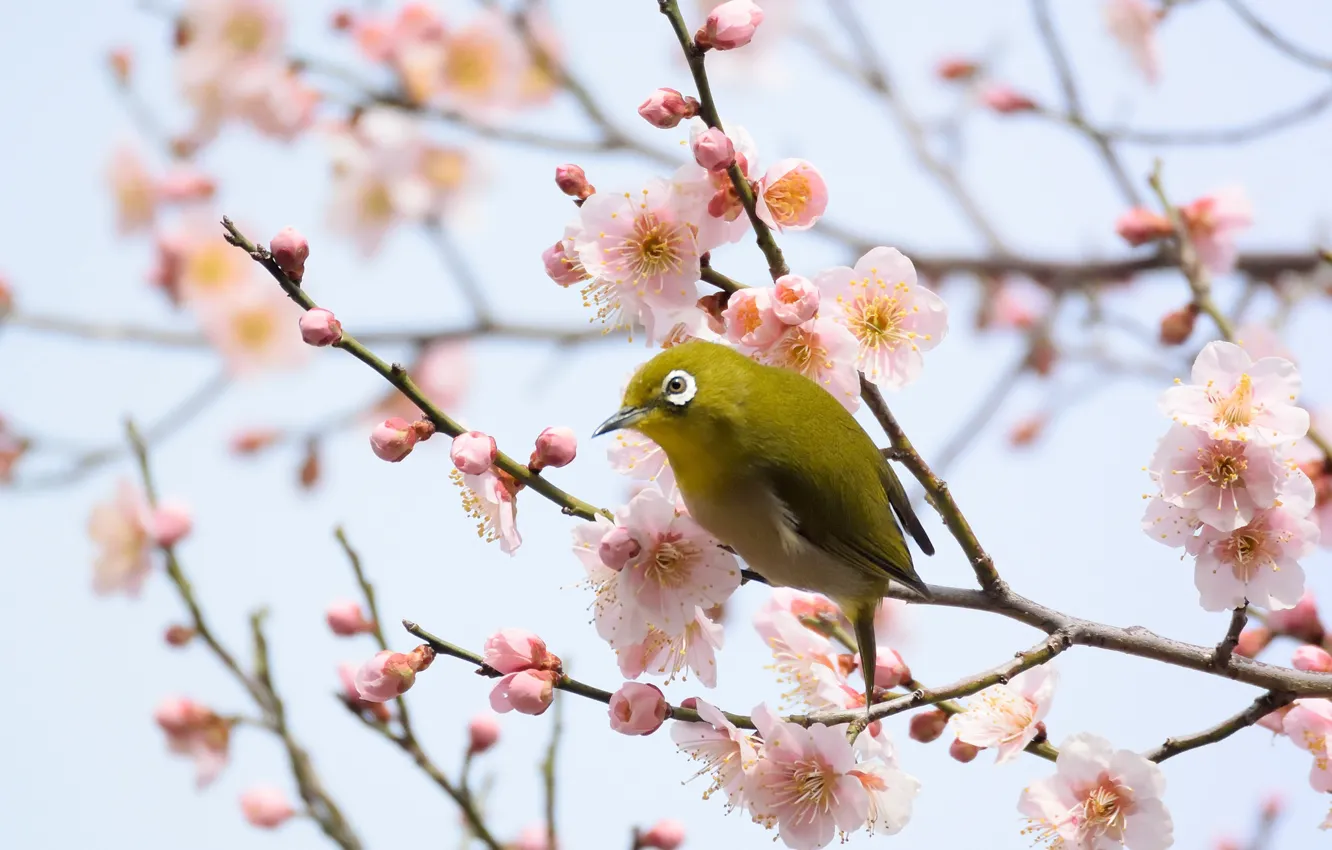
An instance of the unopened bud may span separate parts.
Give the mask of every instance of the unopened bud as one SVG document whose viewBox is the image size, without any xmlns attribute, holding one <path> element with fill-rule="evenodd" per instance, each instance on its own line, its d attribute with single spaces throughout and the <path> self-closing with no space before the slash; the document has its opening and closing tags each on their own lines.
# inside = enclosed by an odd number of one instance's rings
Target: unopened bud
<svg viewBox="0 0 1332 850">
<path fill-rule="evenodd" d="M 128 83 L 133 69 L 133 55 L 130 49 L 125 47 L 112 49 L 108 56 L 108 61 L 115 81 L 122 86 Z"/>
<path fill-rule="evenodd" d="M 323 308 L 315 307 L 303 313 L 299 320 L 299 324 L 303 341 L 311 346 L 322 347 L 336 344 L 342 340 L 342 327 L 339 321 L 331 311 Z"/>
<path fill-rule="evenodd" d="M 292 227 L 285 227 L 270 241 L 270 251 L 277 265 L 294 283 L 302 281 L 305 263 L 309 255 L 309 246 L 306 238 Z"/>
<path fill-rule="evenodd" d="M 478 475 L 483 473 L 493 465 L 498 455 L 497 447 L 493 437 L 478 431 L 471 431 L 459 435 L 453 439 L 450 452 L 451 458 L 458 470 L 466 474 Z"/>
<path fill-rule="evenodd" d="M 160 547 L 167 548 L 175 545 L 187 536 L 192 528 L 192 517 L 189 510 L 181 504 L 166 502 L 159 505 L 152 513 L 150 526 L 154 541 Z"/>
<path fill-rule="evenodd" d="M 1125 213 L 1116 221 L 1115 228 L 1117 234 L 1132 246 L 1137 246 L 1161 240 L 1174 235 L 1174 228 L 1166 217 L 1143 208 L 1134 208 Z"/>
<path fill-rule="evenodd" d="M 493 747 L 498 741 L 500 737 L 500 727 L 497 718 L 491 714 L 478 714 L 471 719 L 468 726 L 469 738 L 468 755 L 475 755 L 481 754 Z"/>
<path fill-rule="evenodd" d="M 428 644 L 420 644 L 409 655 L 410 664 L 413 670 L 418 673 L 426 669 L 432 664 L 436 657 L 436 651 Z"/>
<path fill-rule="evenodd" d="M 272 445 L 282 436 L 282 432 L 275 429 L 253 429 L 237 433 L 231 438 L 230 448 L 233 453 L 242 456 L 255 454 Z"/>
<path fill-rule="evenodd" d="M 764 18 L 763 10 L 751 0 L 728 0 L 711 11 L 704 24 L 695 35 L 695 43 L 698 48 L 705 50 L 711 48 L 726 50 L 742 47 L 749 43 Z"/>
<path fill-rule="evenodd" d="M 1041 435 L 1047 422 L 1043 415 L 1034 415 L 1020 421 L 1010 430 L 1008 437 L 1010 445 L 1014 447 L 1025 447 L 1034 443 Z"/>
<path fill-rule="evenodd" d="M 339 9 L 334 12 L 331 21 L 332 28 L 336 31 L 341 32 L 351 31 L 356 23 L 354 13 L 346 9 Z"/>
<path fill-rule="evenodd" d="M 691 97 L 686 97 L 676 90 L 668 88 L 660 88 L 655 91 L 639 106 L 638 113 L 653 126 L 663 129 L 675 128 L 681 120 L 692 117 L 698 113 L 699 105 L 698 101 Z"/>
<path fill-rule="evenodd" d="M 697 164 L 713 173 L 725 172 L 735 161 L 735 151 L 733 143 L 723 131 L 717 128 L 708 128 L 691 138 L 691 149 Z"/>
<path fill-rule="evenodd" d="M 1248 658 L 1254 658 L 1270 643 L 1273 637 L 1271 630 L 1265 627 L 1259 626 L 1251 628 L 1244 629 L 1239 636 L 1235 649 L 1234 654 Z"/>
<path fill-rule="evenodd" d="M 559 468 L 569 464 L 575 459 L 577 443 L 576 436 L 572 429 L 563 426 L 545 428 L 538 437 L 528 467 L 535 472 L 547 467 Z"/>
<path fill-rule="evenodd" d="M 897 651 L 889 648 L 879 648 L 877 652 L 877 660 L 875 666 L 875 682 L 876 688 L 892 689 L 911 678 L 910 670 Z"/>
<path fill-rule="evenodd" d="M 952 82 L 964 82 L 973 79 L 979 74 L 980 66 L 976 61 L 960 57 L 945 57 L 936 66 L 935 73 L 940 79 Z"/>
<path fill-rule="evenodd" d="M 1036 111 L 1039 107 L 1033 99 L 1004 84 L 990 84 L 981 93 L 981 100 L 984 105 L 993 111 L 1000 114 L 1012 114 Z"/>
<path fill-rule="evenodd" d="M 556 167 L 555 181 L 557 185 L 564 194 L 583 201 L 595 193 L 595 187 L 588 182 L 585 172 L 580 166 L 573 164 L 564 164 Z"/>
<path fill-rule="evenodd" d="M 662 819 L 655 824 L 647 831 L 639 834 L 637 842 L 639 847 L 645 850 L 676 850 L 683 842 L 686 835 L 684 825 L 678 821 L 670 819 Z"/>
<path fill-rule="evenodd" d="M 178 648 L 183 647 L 189 644 L 197 634 L 194 628 L 180 624 L 172 624 L 166 630 L 164 634 L 164 640 L 169 646 Z"/>
<path fill-rule="evenodd" d="M 1265 796 L 1261 805 L 1261 813 L 1263 818 L 1269 821 L 1273 821 L 1280 817 L 1284 810 L 1286 805 L 1285 797 L 1279 792 L 1274 791 Z"/>
<path fill-rule="evenodd" d="M 298 470 L 298 483 L 302 489 L 309 490 L 317 484 L 321 476 L 322 470 L 320 447 L 318 439 L 309 439 L 306 444 L 305 452 Z"/>
<path fill-rule="evenodd" d="M 1161 344 L 1170 346 L 1181 345 L 1192 335 L 1196 322 L 1199 310 L 1195 305 L 1190 304 L 1185 307 L 1168 313 L 1161 319 L 1159 331 L 1159 340 Z"/>
<path fill-rule="evenodd" d="M 909 735 L 912 739 L 922 743 L 929 743 L 935 741 L 944 733 L 948 720 L 948 715 L 939 709 L 932 709 L 914 714 L 909 722 Z"/>
<path fill-rule="evenodd" d="M 598 548 L 598 555 L 603 564 L 609 568 L 618 572 L 631 560 L 637 557 L 641 552 L 641 546 L 628 529 L 621 526 L 616 526 L 604 536 Z"/>
<path fill-rule="evenodd" d="M 1058 353 L 1053 343 L 1047 337 L 1042 337 L 1033 343 L 1028 353 L 1027 366 L 1042 377 L 1049 377 L 1058 359 Z"/>
<path fill-rule="evenodd" d="M 1316 672 L 1332 672 L 1332 656 L 1320 646 L 1306 644 L 1297 648 L 1293 655 L 1292 664 L 1297 670 Z"/>
<path fill-rule="evenodd" d="M 351 636 L 374 631 L 375 624 L 366 618 L 359 603 L 353 600 L 337 600 L 329 605 L 326 611 L 326 621 L 331 631 L 338 636 Z"/>
<path fill-rule="evenodd" d="M 399 462 L 411 452 L 418 438 L 411 424 L 399 417 L 393 417 L 377 425 L 372 431 L 370 438 L 371 448 L 378 458 L 391 462 Z"/>
<path fill-rule="evenodd" d="M 964 764 L 973 761 L 980 752 L 980 748 L 972 744 L 964 742 L 960 739 L 955 739 L 950 746 L 949 751 L 949 755 L 955 760 Z"/>
</svg>

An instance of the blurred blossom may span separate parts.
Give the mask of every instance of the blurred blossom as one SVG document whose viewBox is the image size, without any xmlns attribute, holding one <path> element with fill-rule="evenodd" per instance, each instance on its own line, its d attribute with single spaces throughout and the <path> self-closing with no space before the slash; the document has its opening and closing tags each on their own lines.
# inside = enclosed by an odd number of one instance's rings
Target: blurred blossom
<svg viewBox="0 0 1332 850">
<path fill-rule="evenodd" d="M 155 710 L 154 718 L 167 737 L 168 748 L 171 752 L 189 756 L 195 762 L 197 783 L 200 788 L 211 783 L 228 762 L 231 723 L 220 717 L 211 709 L 186 698 L 170 698 L 162 701 Z"/>
<path fill-rule="evenodd" d="M 290 330 L 299 323 L 302 310 L 275 287 L 246 287 L 236 292 L 232 298 L 209 306 L 201 318 L 204 334 L 218 350 L 233 376 L 250 376 L 267 370 L 287 368 L 300 363 L 305 355 L 305 348 L 299 335 Z M 218 239 L 224 247 L 248 261 L 247 256 Z"/>
<path fill-rule="evenodd" d="M 442 341 L 427 344 L 408 367 L 408 374 L 425 396 L 437 407 L 446 411 L 456 408 L 460 404 L 467 389 L 471 365 L 467 355 L 467 345 L 460 341 Z M 411 400 L 395 389 L 373 410 L 373 415 L 387 417 L 398 416 L 411 420 L 417 419 L 421 414 Z"/>
<path fill-rule="evenodd" d="M 254 261 L 242 251 L 226 243 L 221 237 L 219 226 L 212 215 L 201 212 L 184 216 L 172 229 L 159 232 L 157 238 L 158 264 L 153 276 L 153 282 L 164 289 L 174 303 L 186 302 L 205 308 L 212 303 L 234 297 L 238 289 L 255 279 Z"/>
<path fill-rule="evenodd" d="M 124 144 L 117 147 L 113 153 L 108 172 L 109 179 L 117 210 L 117 223 L 119 232 L 124 235 L 149 228 L 154 223 L 159 199 L 157 182 L 135 145 Z"/>
<path fill-rule="evenodd" d="M 297 814 L 285 793 L 275 787 L 269 786 L 256 786 L 244 792 L 239 799 L 244 817 L 252 825 L 260 828 L 271 829 L 276 828 Z"/>
<path fill-rule="evenodd" d="M 478 475 L 467 475 L 455 469 L 449 475 L 462 491 L 462 504 L 464 512 L 477 521 L 477 535 L 487 542 L 499 541 L 501 552 L 512 555 L 523 542 L 516 525 L 516 502 L 517 484 L 513 479 L 492 469 Z"/>
<path fill-rule="evenodd" d="M 107 501 L 95 505 L 88 523 L 88 533 L 99 550 L 94 565 L 94 593 L 101 594 L 121 592 L 131 596 L 137 595 L 152 566 L 153 535 L 150 529 L 151 521 L 149 507 L 141 491 L 126 481 L 121 481 L 114 497 Z"/>
<path fill-rule="evenodd" d="M 1157 82 L 1160 74 L 1160 58 L 1156 32 L 1161 14 L 1142 0 L 1106 0 L 1103 9 L 1106 25 L 1110 34 L 1128 54 L 1135 66 L 1151 84 Z"/>
<path fill-rule="evenodd" d="M 1238 233 L 1252 226 L 1253 216 L 1252 205 L 1243 186 L 1230 186 L 1206 195 L 1179 209 L 1179 213 L 1188 231 L 1201 262 L 1214 274 L 1225 274 L 1233 270 L 1238 256 L 1238 250 L 1235 240 Z"/>
</svg>

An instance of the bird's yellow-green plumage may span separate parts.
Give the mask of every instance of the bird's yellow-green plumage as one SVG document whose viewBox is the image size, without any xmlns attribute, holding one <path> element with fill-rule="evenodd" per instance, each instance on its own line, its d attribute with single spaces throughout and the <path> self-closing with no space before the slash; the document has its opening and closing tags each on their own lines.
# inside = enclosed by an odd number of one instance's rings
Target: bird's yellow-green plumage
<svg viewBox="0 0 1332 850">
<path fill-rule="evenodd" d="M 934 550 L 910 505 L 899 479 L 865 431 L 829 392 L 796 372 L 763 365 L 723 345 L 693 340 L 665 350 L 640 367 L 625 391 L 621 410 L 605 422 L 596 433 L 627 427 L 645 434 L 664 449 L 692 517 L 772 584 L 824 593 L 838 603 L 853 624 L 862 655 L 868 705 L 872 698 L 875 656 L 873 615 L 893 580 L 926 597 L 928 590 L 917 574 L 898 519 L 926 554 Z"/>
</svg>

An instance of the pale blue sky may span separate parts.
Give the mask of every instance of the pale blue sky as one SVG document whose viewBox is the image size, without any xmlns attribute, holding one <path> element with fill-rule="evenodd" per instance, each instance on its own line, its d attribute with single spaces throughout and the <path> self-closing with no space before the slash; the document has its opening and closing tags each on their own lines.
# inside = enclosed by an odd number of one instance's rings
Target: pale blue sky
<svg viewBox="0 0 1332 850">
<path fill-rule="evenodd" d="M 336 663 L 368 655 L 369 643 L 333 639 L 321 622 L 325 604 L 355 588 L 329 531 L 344 522 L 379 587 L 385 619 L 410 618 L 473 649 L 499 626 L 536 630 L 582 679 L 612 688 L 620 681 L 610 651 L 595 638 L 568 538 L 572 521 L 530 495 L 522 500 L 523 547 L 514 559 L 476 540 L 459 506 L 441 441 L 392 466 L 373 458 L 360 431 L 342 434 L 327 446 L 324 483 L 312 495 L 295 492 L 293 451 L 238 464 L 226 454 L 225 439 L 240 426 L 307 422 L 380 393 L 379 379 L 349 357 L 321 351 L 307 372 L 242 384 L 155 456 L 161 489 L 194 505 L 198 529 L 180 553 L 219 632 L 243 651 L 248 610 L 267 604 L 277 677 L 298 736 L 369 847 L 454 845 L 458 813 L 399 753 L 358 725 L 331 696 Z M 150 713 L 161 696 L 181 692 L 225 710 L 241 707 L 241 695 L 203 651 L 168 652 L 159 636 L 181 607 L 159 574 L 138 601 L 92 597 L 86 515 L 130 467 L 121 462 L 65 490 L 0 494 L 5 590 L 0 596 L 0 680 L 10 683 L 0 725 L 0 833 L 12 848 L 313 848 L 327 845 L 308 822 L 261 834 L 241 821 L 235 798 L 257 781 L 291 786 L 276 744 L 251 730 L 237 731 L 232 765 L 206 794 L 195 793 L 190 765 L 168 754 Z M 112 144 L 133 134 L 103 70 L 108 47 L 132 44 L 149 101 L 176 127 L 184 120 L 171 94 L 168 25 L 128 1 L 11 4 L 0 38 L 0 108 L 8 129 L 0 143 L 0 264 L 25 311 L 189 329 L 144 283 L 150 245 L 117 240 L 102 173 Z M 1226 621 L 1197 607 L 1191 567 L 1138 532 L 1144 465 L 1166 423 L 1155 410 L 1156 383 L 1116 380 L 1068 413 L 1036 452 L 1012 453 L 1002 433 L 1048 396 L 1084 388 L 1072 378 L 1018 391 L 949 482 L 1001 572 L 1020 591 L 1075 614 L 1212 644 Z M 805 155 L 825 170 L 835 219 L 902 245 L 975 250 L 979 243 L 872 103 L 792 46 L 784 88 L 717 86 L 722 117 L 752 131 L 764 161 Z M 286 148 L 231 129 L 202 158 L 222 178 L 220 208 L 262 236 L 292 223 L 311 236 L 308 286 L 350 328 L 461 322 L 466 309 L 423 238 L 404 230 L 367 263 L 323 227 L 327 161 L 317 138 Z M 1225 126 L 1305 100 L 1326 83 L 1254 40 L 1216 0 L 1181 10 L 1163 31 L 1164 85 L 1145 89 L 1103 33 L 1096 3 L 1053 3 L 1093 116 L 1151 128 Z M 150 422 L 218 367 L 211 353 L 61 339 L 0 328 L 0 412 L 49 439 L 90 446 L 118 439 L 124 415 Z M 569 700 L 559 808 L 565 847 L 627 847 L 629 827 L 670 815 L 688 824 L 691 846 L 769 847 L 770 836 L 682 781 L 694 771 L 663 734 L 631 740 L 609 731 L 601 705 Z M 979 117 L 968 127 L 963 175 L 1014 246 L 1049 256 L 1122 255 L 1110 228 L 1120 202 L 1082 140 L 1039 122 Z M 512 317 L 582 325 L 580 300 L 543 277 L 538 253 L 558 236 L 571 209 L 549 182 L 560 153 L 494 146 L 484 152 L 488 188 L 456 234 L 496 306 Z M 472 349 L 472 390 L 457 415 L 521 456 L 542 426 L 567 423 L 584 436 L 615 407 L 622 380 L 646 351 L 609 341 L 558 354 L 540 345 L 485 343 Z M 1060 660 L 1064 681 L 1048 721 L 1055 740 L 1086 729 L 1138 750 L 1211 724 L 1250 701 L 1251 688 L 1110 654 L 1075 648 Z M 943 52 L 993 51 L 1002 76 L 1045 99 L 1056 92 L 1025 1 L 943 0 L 935 3 L 864 2 L 873 36 L 912 105 L 927 116 L 947 113 L 953 96 L 929 77 Z M 1240 149 L 1166 149 L 1167 183 L 1180 200 L 1237 180 L 1249 187 L 1257 213 L 1245 245 L 1302 249 L 1326 231 L 1332 122 L 1327 118 Z M 1255 730 L 1165 764 L 1179 847 L 1205 847 L 1220 832 L 1247 834 L 1261 794 L 1287 788 L 1292 813 L 1279 838 L 1285 846 L 1312 846 L 1327 803 L 1305 785 L 1308 755 Z M 996 769 L 987 755 L 964 767 L 946 758 L 946 743 L 914 745 L 897 719 L 902 766 L 924 784 L 901 845 L 1028 848 L 1014 805 L 1022 786 L 1051 768 L 1033 757 Z M 642 126 L 632 110 L 654 86 L 690 87 L 652 0 L 555 2 L 574 66 L 626 126 L 665 147 L 684 137 Z M 923 379 L 889 401 L 928 459 L 1018 352 L 1015 338 L 970 331 L 974 288 L 960 283 L 943 291 L 956 317 L 950 338 L 929 357 Z M 1030 629 L 976 613 L 914 608 L 904 654 L 920 680 L 940 683 L 995 664 L 1038 639 Z M 506 716 L 503 744 L 479 766 L 500 776 L 490 824 L 504 838 L 541 819 L 536 767 L 549 719 Z M 440 659 L 411 692 L 418 729 L 441 765 L 456 765 L 468 716 L 485 706 L 488 684 L 462 665 Z M 733 603 L 714 701 L 739 712 L 780 693 L 748 619 L 766 591 L 745 587 Z M 1326 306 L 1306 304 L 1294 319 L 1288 341 L 1306 366 L 1309 398 L 1332 401 Z M 613 505 L 625 488 L 604 463 L 604 444 L 585 442 L 579 462 L 551 478 L 596 504 Z M 1294 37 L 1332 32 L 1332 9 L 1317 0 L 1268 0 L 1262 13 Z M 1111 300 L 1147 323 L 1184 301 L 1184 281 L 1165 274 Z M 324 26 L 334 3 L 293 3 L 295 45 L 304 52 L 347 58 Z M 940 553 L 920 566 L 932 582 L 968 585 L 972 574 L 935 516 L 925 518 Z M 845 259 L 816 236 L 793 234 L 781 240 L 795 270 L 811 273 Z M 628 157 L 581 161 L 603 191 L 633 185 L 655 170 Z M 717 253 L 716 266 L 743 280 L 761 280 L 762 257 L 747 243 Z M 554 132 L 577 132 L 573 111 L 560 108 L 529 120 Z M 1313 588 L 1332 591 L 1326 550 L 1306 562 Z M 1130 171 L 1145 176 L 1155 151 L 1128 150 Z M 1072 307 L 1062 333 L 1074 337 L 1082 307 Z M 674 701 L 696 692 L 692 681 L 667 688 Z M 413 644 L 390 627 L 396 647 Z"/>
</svg>

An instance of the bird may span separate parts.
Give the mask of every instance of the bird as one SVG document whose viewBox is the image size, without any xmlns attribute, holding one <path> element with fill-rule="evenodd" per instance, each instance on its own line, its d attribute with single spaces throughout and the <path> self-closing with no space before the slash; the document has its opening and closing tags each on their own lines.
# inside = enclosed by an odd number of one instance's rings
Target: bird
<svg viewBox="0 0 1332 850">
<path fill-rule="evenodd" d="M 935 550 L 892 467 L 851 413 L 825 387 L 798 372 L 761 363 L 726 345 L 695 339 L 664 349 L 638 368 L 625 389 L 620 409 L 594 430 L 593 437 L 623 428 L 644 434 L 665 452 L 690 517 L 770 584 L 821 593 L 834 600 L 851 622 L 861 659 L 867 715 L 873 703 L 876 656 L 874 615 L 894 581 L 928 601 L 930 590 L 915 570 L 903 527 L 927 556 Z"/>
</svg>

